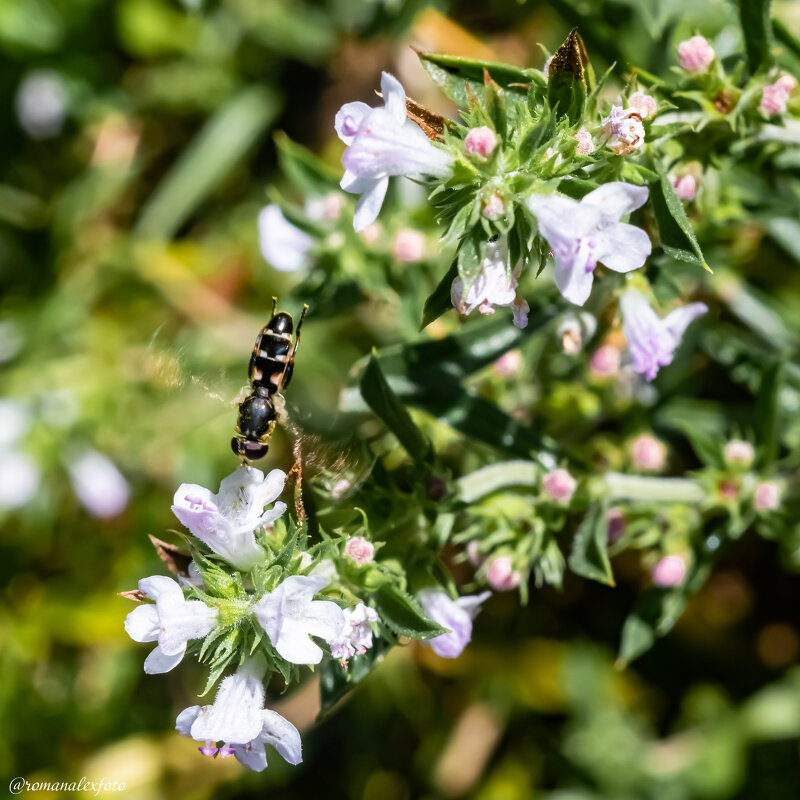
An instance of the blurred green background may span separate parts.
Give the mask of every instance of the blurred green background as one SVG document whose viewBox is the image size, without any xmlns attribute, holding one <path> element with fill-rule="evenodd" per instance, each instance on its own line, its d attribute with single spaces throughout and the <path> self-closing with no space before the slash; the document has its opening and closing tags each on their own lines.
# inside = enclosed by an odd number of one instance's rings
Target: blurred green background
<svg viewBox="0 0 800 800">
<path fill-rule="evenodd" d="M 293 769 L 273 754 L 267 773 L 246 775 L 238 764 L 199 758 L 194 744 L 171 731 L 176 713 L 192 701 L 202 677 L 191 665 L 162 676 L 145 678 L 142 648 L 128 641 L 121 625 L 130 603 L 114 594 L 163 569 L 146 537 L 176 526 L 168 506 L 179 482 L 214 486 L 235 465 L 227 444 L 252 342 L 277 293 L 296 312 L 298 278 L 273 271 L 259 255 L 255 220 L 271 182 L 296 195 L 278 171 L 273 132 L 281 130 L 338 166 L 341 147 L 333 134 L 333 117 L 341 102 L 370 99 L 383 68 L 396 73 L 413 98 L 447 112 L 408 46 L 538 66 L 572 26 L 579 25 L 595 65 L 635 63 L 654 72 L 667 68 L 674 43 L 696 31 L 724 36 L 736 13 L 729 2 L 676 0 L 437 2 L 203 0 L 0 0 L 0 451 L 0 665 L 0 775 L 38 780 L 107 779 L 126 782 L 126 798 L 338 798 L 398 800 L 415 797 L 547 798 L 551 800 L 729 798 L 777 800 L 800 797 L 800 682 L 798 616 L 800 578 L 783 571 L 776 547 L 749 536 L 732 546 L 673 632 L 631 668 L 616 670 L 612 661 L 621 625 L 639 590 L 638 566 L 624 555 L 615 561 L 616 590 L 567 577 L 564 591 L 538 590 L 522 610 L 515 595 L 494 596 L 477 622 L 474 643 L 460 660 L 445 663 L 423 647 L 401 648 L 327 720 L 317 725 L 314 681 L 275 706 L 303 729 L 305 763 Z M 343 305 L 342 312 L 308 317 L 290 403 L 323 420 L 333 418 L 348 370 L 369 348 L 414 336 L 425 285 L 415 295 Z M 290 441 L 279 432 L 268 466 L 291 464 Z M 787 25 L 800 31 L 800 7 L 795 1 L 775 4 Z"/>
</svg>

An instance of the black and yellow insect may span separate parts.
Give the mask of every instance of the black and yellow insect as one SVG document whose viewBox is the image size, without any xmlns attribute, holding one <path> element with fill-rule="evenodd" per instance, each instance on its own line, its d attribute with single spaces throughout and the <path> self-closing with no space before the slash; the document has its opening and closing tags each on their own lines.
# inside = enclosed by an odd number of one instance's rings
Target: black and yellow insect
<svg viewBox="0 0 800 800">
<path fill-rule="evenodd" d="M 283 413 L 283 398 L 281 393 L 289 384 L 293 373 L 295 356 L 300 341 L 300 331 L 308 306 L 304 306 L 295 332 L 292 316 L 285 312 L 276 312 L 278 298 L 273 298 L 273 306 L 271 319 L 258 335 L 252 353 L 249 366 L 250 394 L 239 404 L 238 423 L 231 444 L 233 452 L 247 461 L 260 460 L 268 451 L 268 443 L 277 422 Z"/>
</svg>

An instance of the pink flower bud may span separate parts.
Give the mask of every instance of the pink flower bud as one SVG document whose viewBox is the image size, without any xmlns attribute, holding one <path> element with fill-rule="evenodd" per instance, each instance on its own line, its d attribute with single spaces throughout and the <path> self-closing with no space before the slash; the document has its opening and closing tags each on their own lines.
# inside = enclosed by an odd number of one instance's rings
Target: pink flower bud
<svg viewBox="0 0 800 800">
<path fill-rule="evenodd" d="M 776 84 L 765 86 L 763 90 L 759 110 L 766 115 L 781 114 L 786 112 L 789 93 L 779 81 Z"/>
<path fill-rule="evenodd" d="M 393 249 L 393 255 L 398 262 L 405 263 L 410 263 L 419 261 L 423 258 L 425 246 L 425 238 L 423 234 L 413 229 L 403 229 L 398 231 L 394 238 Z"/>
<path fill-rule="evenodd" d="M 493 130 L 488 127 L 484 126 L 471 129 L 465 138 L 464 143 L 466 152 L 472 155 L 476 155 L 482 158 L 487 158 L 494 150 L 497 144 L 497 138 Z"/>
<path fill-rule="evenodd" d="M 486 573 L 487 580 L 491 587 L 497 591 L 508 591 L 515 588 L 520 584 L 521 576 L 518 571 L 514 570 L 511 557 L 507 555 L 501 555 L 493 558 L 488 567 Z"/>
<path fill-rule="evenodd" d="M 777 80 L 775 85 L 781 87 L 785 92 L 790 93 L 796 88 L 797 82 L 793 76 L 787 75 L 783 75 Z"/>
<path fill-rule="evenodd" d="M 607 510 L 606 516 L 608 525 L 607 530 L 607 541 L 610 543 L 618 541 L 624 533 L 625 529 L 625 516 L 623 510 L 618 507 L 613 507 Z"/>
<path fill-rule="evenodd" d="M 757 510 L 762 511 L 774 510 L 778 508 L 780 501 L 780 489 L 776 483 L 767 481 L 762 481 L 756 484 L 754 495 L 754 505 Z"/>
<path fill-rule="evenodd" d="M 748 442 L 741 440 L 732 440 L 725 445 L 724 452 L 724 458 L 727 465 L 733 467 L 741 467 L 748 468 L 752 463 L 754 459 L 754 451 L 752 445 Z"/>
<path fill-rule="evenodd" d="M 344 548 L 344 555 L 352 560 L 359 566 L 372 562 L 374 558 L 374 545 L 363 537 L 353 537 L 348 540 Z"/>
<path fill-rule="evenodd" d="M 680 43 L 678 49 L 679 62 L 682 68 L 690 72 L 701 73 L 705 73 L 715 57 L 715 51 L 707 40 L 701 36 L 695 36 Z"/>
<path fill-rule="evenodd" d="M 664 588 L 668 588 L 678 586 L 683 580 L 685 576 L 687 567 L 685 559 L 679 555 L 671 555 L 663 557 L 652 569 L 652 577 L 653 581 L 656 585 Z"/>
<path fill-rule="evenodd" d="M 374 244 L 380 239 L 381 233 L 381 227 L 376 223 L 371 223 L 360 233 L 367 244 Z"/>
<path fill-rule="evenodd" d="M 614 377 L 619 371 L 621 359 L 621 354 L 619 348 L 609 345 L 603 345 L 596 350 L 591 359 L 590 364 L 590 370 L 593 376 L 600 378 L 607 378 Z"/>
<path fill-rule="evenodd" d="M 571 500 L 577 485 L 576 480 L 564 469 L 556 469 L 546 474 L 542 480 L 542 486 L 544 491 L 550 499 L 562 504 L 567 504 Z"/>
<path fill-rule="evenodd" d="M 638 112 L 642 118 L 647 118 L 655 114 L 657 107 L 657 101 L 651 96 L 637 91 L 628 98 L 628 107 Z"/>
<path fill-rule="evenodd" d="M 576 153 L 582 155 L 588 155 L 594 151 L 594 145 L 591 134 L 586 129 L 582 129 L 574 134 L 574 137 L 577 142 Z"/>
<path fill-rule="evenodd" d="M 492 194 L 488 200 L 483 204 L 482 212 L 483 216 L 490 220 L 495 221 L 501 218 L 505 213 L 505 206 L 501 197 L 497 194 Z"/>
<path fill-rule="evenodd" d="M 486 558 L 484 554 L 480 552 L 479 545 L 476 540 L 471 540 L 467 546 L 467 555 L 470 562 L 473 566 L 478 567 L 482 565 Z"/>
<path fill-rule="evenodd" d="M 510 350 L 494 362 L 492 366 L 492 371 L 497 375 L 501 377 L 509 377 L 515 374 L 519 369 L 522 363 L 522 354 L 520 350 Z"/>
<path fill-rule="evenodd" d="M 641 434 L 632 442 L 630 450 L 633 463 L 635 469 L 643 471 L 650 471 L 657 472 L 663 470 L 666 462 L 666 448 L 663 442 L 649 434 Z"/>
<path fill-rule="evenodd" d="M 684 200 L 691 201 L 695 199 L 696 195 L 697 182 L 695 177 L 689 173 L 681 176 L 673 176 L 669 178 L 672 184 L 676 194 L 680 198 Z"/>
</svg>

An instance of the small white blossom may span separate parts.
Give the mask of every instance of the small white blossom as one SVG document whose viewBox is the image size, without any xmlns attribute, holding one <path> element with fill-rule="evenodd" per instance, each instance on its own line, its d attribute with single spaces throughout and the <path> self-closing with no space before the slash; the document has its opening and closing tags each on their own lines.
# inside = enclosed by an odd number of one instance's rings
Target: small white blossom
<svg viewBox="0 0 800 800">
<path fill-rule="evenodd" d="M 165 576 L 153 576 L 138 581 L 139 590 L 148 597 L 155 600 L 155 604 L 142 604 L 127 615 L 124 626 L 129 636 L 136 642 L 159 642 L 144 662 L 144 671 L 149 674 L 160 674 L 172 670 L 183 659 L 188 641 L 206 636 L 215 626 L 218 612 L 198 600 L 186 600 L 178 583 Z"/>
<path fill-rule="evenodd" d="M 405 91 L 397 79 L 383 71 L 381 82 L 384 108 L 372 108 L 361 102 L 346 103 L 336 115 L 335 128 L 341 140 L 348 146 L 342 160 L 346 171 L 340 185 L 345 191 L 362 195 L 357 203 L 354 218 L 354 229 L 361 232 L 377 218 L 387 190 L 390 176 L 403 176 L 421 178 L 426 176 L 445 177 L 451 173 L 452 158 L 445 150 L 435 147 L 416 124 L 407 119 Z"/>
<path fill-rule="evenodd" d="M 550 244 L 555 262 L 555 281 L 562 295 L 572 303 L 582 306 L 590 296 L 594 271 L 599 261 L 616 272 L 627 272 L 642 266 L 651 251 L 651 243 L 646 233 L 637 227 L 620 221 L 622 217 L 643 205 L 648 197 L 648 189 L 621 182 L 610 182 L 589 193 L 580 201 L 560 195 L 535 195 L 529 199 L 529 207 L 538 220 L 539 232 Z"/>
<path fill-rule="evenodd" d="M 645 134 L 641 113 L 635 108 L 624 109 L 621 105 L 613 105 L 609 114 L 602 122 L 602 129 L 606 139 L 606 145 L 618 155 L 626 155 L 644 146 Z"/>
<path fill-rule="evenodd" d="M 256 618 L 277 651 L 287 662 L 299 664 L 317 664 L 322 660 L 323 650 L 311 640 L 310 636 L 320 637 L 326 641 L 337 640 L 346 624 L 342 609 L 334 602 L 313 600 L 314 596 L 330 582 L 327 578 L 317 575 L 287 577 L 274 591 L 263 596 L 254 606 Z"/>
<path fill-rule="evenodd" d="M 221 482 L 219 493 L 215 495 L 203 487 L 191 484 L 182 484 L 175 494 L 172 509 L 177 518 L 198 538 L 238 569 L 247 571 L 264 558 L 264 551 L 255 541 L 254 531 L 274 521 L 284 513 L 286 506 L 284 502 L 275 502 L 271 509 L 264 511 L 266 505 L 277 500 L 283 490 L 286 476 L 281 470 L 274 469 L 265 477 L 261 471 L 249 466 L 241 466 Z"/>
<path fill-rule="evenodd" d="M 315 242 L 311 236 L 288 221 L 277 204 L 270 204 L 262 209 L 258 217 L 258 225 L 259 245 L 263 258 L 278 271 L 289 272 L 307 269 L 311 263 L 309 252 Z"/>
<path fill-rule="evenodd" d="M 15 108 L 20 124 L 29 136 L 35 139 L 47 139 L 58 135 L 63 127 L 67 112 L 67 92 L 65 84 L 60 74 L 51 70 L 41 69 L 27 73 L 18 87 L 15 99 Z"/>
<path fill-rule="evenodd" d="M 346 661 L 354 655 L 362 655 L 373 646 L 373 634 L 371 624 L 379 619 L 376 610 L 360 602 L 354 609 L 344 609 L 345 624 L 341 634 L 338 638 L 331 640 L 329 644 L 332 656 L 342 661 Z"/>
<path fill-rule="evenodd" d="M 507 241 L 504 237 L 497 241 L 488 243 L 479 275 L 465 295 L 463 291 L 463 283 L 459 277 L 454 280 L 451 289 L 451 300 L 455 308 L 462 314 L 467 315 L 477 308 L 481 314 L 494 314 L 496 306 L 508 306 L 512 308 L 514 325 L 519 328 L 527 327 L 529 306 L 527 302 L 518 295 L 517 289 L 519 276 L 521 272 L 521 263 L 512 272 L 508 263 L 509 258 Z"/>
<path fill-rule="evenodd" d="M 263 655 L 259 654 L 247 660 L 233 675 L 223 679 L 213 705 L 188 707 L 176 718 L 176 728 L 181 734 L 206 743 L 198 749 L 205 755 L 226 757 L 233 755 L 245 766 L 259 773 L 267 767 L 265 745 L 270 744 L 289 763 L 295 765 L 302 761 L 301 742 L 298 730 L 277 712 L 264 708 L 265 695 L 263 681 L 266 666 Z M 221 748 L 215 743 L 224 742 Z"/>
<path fill-rule="evenodd" d="M 107 519 L 118 515 L 127 507 L 130 494 L 128 483 L 114 463 L 104 455 L 93 450 L 87 450 L 69 462 L 68 467 L 71 483 L 77 497 L 89 514 L 100 519 Z"/>
</svg>

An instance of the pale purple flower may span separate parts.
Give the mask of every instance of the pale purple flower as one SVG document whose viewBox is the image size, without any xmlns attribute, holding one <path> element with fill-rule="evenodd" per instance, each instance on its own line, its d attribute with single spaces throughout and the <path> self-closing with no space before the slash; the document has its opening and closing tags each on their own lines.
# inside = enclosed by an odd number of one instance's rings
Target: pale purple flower
<svg viewBox="0 0 800 800">
<path fill-rule="evenodd" d="M 478 156 L 485 159 L 493 152 L 497 144 L 497 137 L 493 130 L 488 127 L 484 126 L 470 129 L 464 140 L 464 146 L 467 153 Z"/>
<path fill-rule="evenodd" d="M 671 588 L 681 584 L 685 576 L 687 568 L 685 559 L 679 555 L 668 555 L 659 560 L 652 570 L 652 575 L 653 583 L 658 586 L 664 588 Z"/>
<path fill-rule="evenodd" d="M 154 605 L 149 603 L 140 605 L 127 615 L 124 625 L 126 631 L 133 640 L 139 642 L 159 642 L 144 661 L 144 671 L 149 674 L 160 674 L 172 670 L 182 659 L 186 651 L 188 641 L 204 637 L 215 627 L 218 611 L 197 600 L 186 600 L 179 583 L 165 576 L 153 576 L 139 581 L 138 588 L 144 595 L 156 601 Z"/>
<path fill-rule="evenodd" d="M 690 174 L 686 174 L 679 176 L 674 176 L 670 177 L 670 181 L 677 196 L 681 199 L 689 201 L 695 200 L 697 188 L 697 181 L 694 175 Z"/>
<path fill-rule="evenodd" d="M 630 289 L 622 294 L 620 305 L 623 317 L 623 332 L 626 337 L 635 372 L 643 374 L 647 380 L 652 380 L 662 366 L 672 363 L 674 353 L 688 325 L 696 318 L 709 310 L 705 304 L 696 302 L 675 309 L 662 319 L 658 317 L 645 296 L 636 290 Z"/>
<path fill-rule="evenodd" d="M 731 440 L 725 445 L 724 452 L 724 457 L 725 461 L 728 466 L 744 468 L 750 467 L 754 459 L 755 455 L 753 446 L 749 442 L 742 440 Z"/>
<path fill-rule="evenodd" d="M 286 511 L 284 502 L 274 502 L 273 507 L 265 511 L 265 506 L 277 500 L 283 490 L 286 474 L 276 468 L 265 477 L 261 471 L 249 466 L 241 466 L 221 482 L 218 494 L 213 494 L 206 488 L 191 484 L 182 484 L 175 494 L 172 509 L 179 521 L 197 537 L 236 568 L 246 571 L 265 558 L 265 553 L 256 541 L 254 531 L 274 521 Z"/>
<path fill-rule="evenodd" d="M 518 586 L 521 580 L 521 575 L 519 571 L 514 569 L 512 558 L 508 555 L 499 555 L 492 558 L 486 568 L 486 577 L 487 581 L 492 588 L 497 591 L 508 591 L 512 590 Z"/>
<path fill-rule="evenodd" d="M 442 627 L 447 628 L 449 632 L 435 637 L 428 642 L 434 651 L 440 656 L 446 658 L 457 658 L 472 638 L 472 621 L 479 611 L 482 603 L 492 594 L 487 591 L 477 596 L 463 596 L 454 601 L 443 589 L 431 588 L 420 591 L 419 600 L 427 616 Z"/>
<path fill-rule="evenodd" d="M 290 663 L 301 664 L 317 664 L 322 660 L 323 650 L 311 640 L 310 636 L 320 637 L 327 642 L 338 639 L 345 625 L 345 619 L 342 609 L 334 602 L 313 600 L 314 595 L 330 583 L 328 578 L 319 575 L 299 576 L 295 575 L 287 578 L 273 591 L 264 595 L 254 606 L 256 618 L 280 656 Z"/>
<path fill-rule="evenodd" d="M 606 145 L 618 155 L 625 155 L 639 149 L 644 145 L 645 133 L 640 112 L 633 108 L 624 109 L 621 105 L 613 105 L 608 116 L 602 121 L 602 130 L 606 140 Z"/>
<path fill-rule="evenodd" d="M 355 655 L 362 655 L 373 646 L 373 633 L 371 625 L 379 619 L 376 610 L 360 602 L 355 608 L 344 610 L 345 623 L 342 632 L 336 639 L 332 639 L 329 643 L 331 654 L 334 658 L 345 662 Z"/>
<path fill-rule="evenodd" d="M 18 88 L 15 98 L 15 108 L 20 124 L 29 136 L 37 140 L 51 138 L 59 134 L 66 118 L 68 95 L 64 81 L 59 73 L 46 69 L 37 69 L 25 75 Z"/>
<path fill-rule="evenodd" d="M 576 150 L 575 152 L 580 155 L 587 155 L 593 152 L 595 148 L 591 134 L 587 130 L 582 128 L 574 134 L 573 138 L 577 141 Z"/>
<path fill-rule="evenodd" d="M 13 450 L 0 450 L 0 509 L 11 510 L 21 508 L 33 500 L 39 489 L 41 478 L 41 473 L 35 461 L 26 453 Z"/>
<path fill-rule="evenodd" d="M 582 306 L 589 297 L 593 281 L 593 272 L 599 261 L 616 272 L 627 272 L 642 266 L 652 250 L 648 235 L 642 230 L 619 219 L 643 205 L 648 197 L 648 189 L 621 182 L 610 182 L 589 193 L 580 201 L 556 194 L 548 195 L 534 195 L 529 201 L 529 207 L 539 222 L 539 232 L 550 244 L 555 262 L 555 281 L 562 295 L 572 303 Z"/>
<path fill-rule="evenodd" d="M 642 471 L 659 472 L 664 469 L 666 462 L 666 446 L 657 438 L 649 434 L 640 434 L 631 443 L 630 450 L 632 461 L 635 469 Z"/>
<path fill-rule="evenodd" d="M 110 518 L 118 515 L 126 508 L 130 495 L 128 483 L 114 463 L 105 456 L 93 450 L 89 450 L 82 453 L 68 463 L 68 469 L 73 489 L 80 502 L 90 515 L 102 519 Z"/>
<path fill-rule="evenodd" d="M 705 73 L 715 58 L 715 51 L 707 40 L 703 37 L 698 35 L 691 38 L 680 43 L 678 47 L 678 53 L 680 65 L 685 70 L 695 73 Z"/>
<path fill-rule="evenodd" d="M 496 306 L 508 306 L 512 308 L 514 325 L 519 328 L 527 327 L 529 305 L 517 292 L 518 281 L 521 271 L 521 263 L 512 272 L 508 263 L 509 258 L 507 240 L 503 238 L 495 242 L 488 243 L 479 275 L 465 295 L 463 291 L 463 281 L 459 278 L 455 279 L 451 287 L 451 300 L 455 308 L 462 314 L 467 315 L 477 308 L 481 314 L 494 314 Z"/>
<path fill-rule="evenodd" d="M 777 509 L 780 503 L 781 492 L 779 487 L 776 483 L 769 481 L 761 481 L 756 484 L 754 492 L 754 505 L 757 510 L 762 511 L 768 511 Z"/>
<path fill-rule="evenodd" d="M 542 487 L 546 495 L 552 500 L 561 504 L 567 504 L 571 499 L 577 486 L 577 482 L 566 469 L 560 468 L 548 472 L 542 479 Z"/>
<path fill-rule="evenodd" d="M 255 771 L 263 771 L 267 766 L 265 745 L 270 744 L 289 763 L 295 765 L 302 761 L 301 740 L 296 727 L 276 712 L 264 708 L 265 694 L 263 683 L 266 667 L 265 658 L 259 653 L 243 663 L 236 672 L 223 680 L 212 705 L 190 707 L 181 712 L 176 719 L 176 730 L 183 735 L 205 743 L 199 749 L 204 755 L 226 757 L 234 755 L 240 763 Z M 217 742 L 224 742 L 220 748 Z"/>
<path fill-rule="evenodd" d="M 381 81 L 384 108 L 372 108 L 361 102 L 346 103 L 336 115 L 335 128 L 341 140 L 348 146 L 342 160 L 346 171 L 340 185 L 345 191 L 362 195 L 357 203 L 354 218 L 354 229 L 361 232 L 377 218 L 387 190 L 390 176 L 405 176 L 419 179 L 427 176 L 444 177 L 451 173 L 452 157 L 445 151 L 435 146 L 416 124 L 407 119 L 404 89 L 397 79 L 383 71 Z"/>
<path fill-rule="evenodd" d="M 653 97 L 642 92 L 635 92 L 629 97 L 627 102 L 629 107 L 638 113 L 643 119 L 654 115 L 657 110 L 657 101 Z"/>
<path fill-rule="evenodd" d="M 401 263 L 411 263 L 420 261 L 423 258 L 425 249 L 425 238 L 423 234 L 418 231 L 411 229 L 401 229 L 396 233 L 393 244 L 392 251 L 395 259 Z"/>
<path fill-rule="evenodd" d="M 307 268 L 311 265 L 310 252 L 314 242 L 311 236 L 288 221 L 277 204 L 269 204 L 261 210 L 258 216 L 258 225 L 259 245 L 263 258 L 278 271 L 286 272 L 299 271 Z"/>
<path fill-rule="evenodd" d="M 347 540 L 344 549 L 344 555 L 354 561 L 357 566 L 361 566 L 370 563 L 374 560 L 374 545 L 363 537 L 353 537 Z"/>
</svg>

